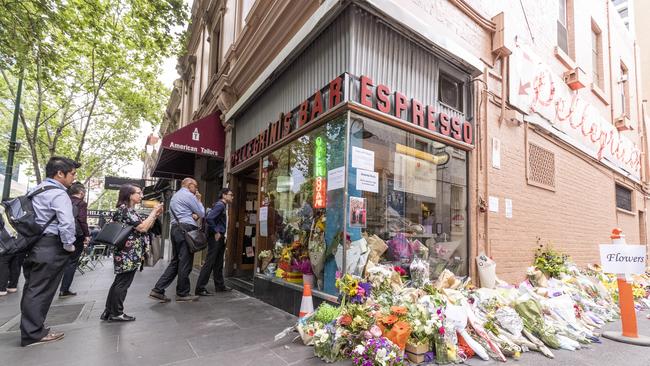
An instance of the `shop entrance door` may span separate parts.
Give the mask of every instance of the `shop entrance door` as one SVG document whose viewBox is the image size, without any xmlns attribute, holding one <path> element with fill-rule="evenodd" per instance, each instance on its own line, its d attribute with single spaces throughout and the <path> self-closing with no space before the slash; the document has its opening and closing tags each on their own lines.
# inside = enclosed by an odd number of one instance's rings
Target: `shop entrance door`
<svg viewBox="0 0 650 366">
<path fill-rule="evenodd" d="M 258 193 L 259 170 L 257 165 L 237 175 L 236 184 L 234 189 L 235 197 L 234 203 L 237 213 L 233 220 L 236 228 L 234 238 L 236 243 L 234 247 L 235 280 L 245 281 L 247 286 L 252 286 L 255 265 L 257 225 Z"/>
</svg>

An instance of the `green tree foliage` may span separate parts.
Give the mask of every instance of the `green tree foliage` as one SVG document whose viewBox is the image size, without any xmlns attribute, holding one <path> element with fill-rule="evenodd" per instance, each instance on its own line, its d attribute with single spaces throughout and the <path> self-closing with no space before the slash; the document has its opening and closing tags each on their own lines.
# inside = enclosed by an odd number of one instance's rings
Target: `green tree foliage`
<svg viewBox="0 0 650 366">
<path fill-rule="evenodd" d="M 19 139 L 23 145 L 17 160 L 31 162 L 36 179 L 40 182 L 43 177 L 42 165 L 51 155 L 63 155 L 83 162 L 79 177 L 87 181 L 90 177 L 116 173 L 124 165 L 137 158 L 142 147 L 133 145 L 140 126 L 146 123 L 157 125 L 162 116 L 169 91 L 157 79 L 163 58 L 175 54 L 180 35 L 171 31 L 187 21 L 187 8 L 182 0 L 0 0 L 0 92 L 0 127 L 2 132 L 7 131 L 13 112 L 13 103 L 18 76 L 23 73 L 25 81 L 20 122 Z"/>
</svg>

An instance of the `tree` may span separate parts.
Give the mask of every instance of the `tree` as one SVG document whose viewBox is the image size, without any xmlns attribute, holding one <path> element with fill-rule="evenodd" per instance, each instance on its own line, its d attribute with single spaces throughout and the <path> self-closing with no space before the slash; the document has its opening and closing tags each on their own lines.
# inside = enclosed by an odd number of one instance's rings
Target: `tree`
<svg viewBox="0 0 650 366">
<path fill-rule="evenodd" d="M 187 9 L 182 0 L 0 0 L 4 11 L 0 15 L 0 112 L 3 120 L 13 109 L 14 88 L 18 75 L 24 73 L 25 87 L 20 121 L 22 128 L 18 137 L 28 146 L 17 157 L 23 161 L 31 161 L 34 175 L 39 183 L 43 177 L 40 166 L 52 155 L 64 155 L 80 161 L 83 165 L 79 172 L 79 178 L 87 180 L 94 176 L 105 174 L 115 174 L 122 164 L 138 157 L 140 147 L 132 145 L 143 122 L 156 125 L 160 122 L 169 91 L 156 79 L 163 58 L 173 53 L 180 34 L 173 34 L 171 30 L 187 20 Z"/>
</svg>

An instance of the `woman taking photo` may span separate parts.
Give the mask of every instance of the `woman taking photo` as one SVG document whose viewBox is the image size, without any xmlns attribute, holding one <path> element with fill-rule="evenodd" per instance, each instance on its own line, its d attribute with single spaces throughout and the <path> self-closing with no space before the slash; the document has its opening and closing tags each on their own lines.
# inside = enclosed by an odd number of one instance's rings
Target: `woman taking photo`
<svg viewBox="0 0 650 366">
<path fill-rule="evenodd" d="M 135 210 L 135 206 L 142 201 L 142 193 L 141 188 L 135 185 L 125 184 L 120 187 L 116 211 L 113 216 L 113 222 L 120 222 L 133 227 L 123 248 L 114 250 L 114 271 L 116 275 L 107 297 L 105 310 L 101 316 L 101 320 L 114 321 L 134 321 L 136 318 L 123 313 L 123 305 L 128 289 L 132 282 L 136 272 L 142 265 L 144 261 L 145 248 L 149 243 L 149 237 L 147 233 L 163 210 L 163 205 L 159 204 L 155 206 L 147 218 L 143 220 Z"/>
</svg>

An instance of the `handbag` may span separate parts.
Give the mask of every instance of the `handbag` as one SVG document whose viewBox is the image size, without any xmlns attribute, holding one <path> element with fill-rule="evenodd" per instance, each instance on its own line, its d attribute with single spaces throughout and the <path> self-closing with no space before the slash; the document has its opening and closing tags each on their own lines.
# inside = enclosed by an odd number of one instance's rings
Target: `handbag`
<svg viewBox="0 0 650 366">
<path fill-rule="evenodd" d="M 180 224 L 180 221 L 172 209 L 170 210 L 183 234 L 185 240 L 188 246 L 189 251 L 193 254 L 202 250 L 206 248 L 208 244 L 208 240 L 207 236 L 203 230 L 199 228 L 188 231 L 184 229 Z"/>
<path fill-rule="evenodd" d="M 94 239 L 94 242 L 109 245 L 119 250 L 123 249 L 129 235 L 133 229 L 133 226 L 124 223 L 118 222 L 113 221 L 104 225 L 104 226 Z"/>
</svg>

